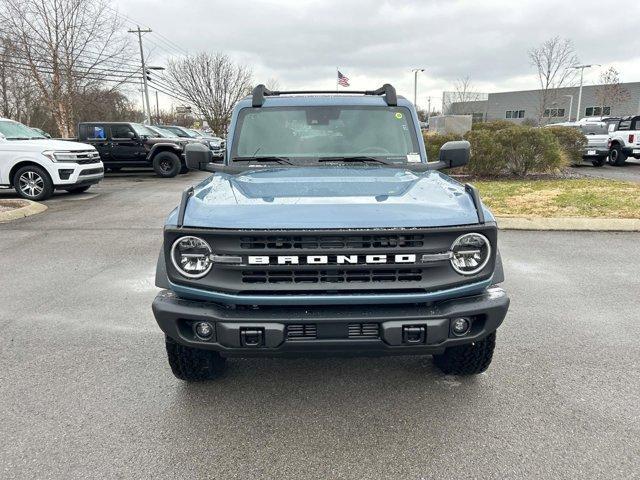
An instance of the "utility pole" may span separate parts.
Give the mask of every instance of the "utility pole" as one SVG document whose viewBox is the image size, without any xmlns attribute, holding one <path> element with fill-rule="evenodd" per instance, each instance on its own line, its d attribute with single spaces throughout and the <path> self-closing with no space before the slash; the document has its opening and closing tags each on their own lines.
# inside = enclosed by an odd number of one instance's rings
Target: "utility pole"
<svg viewBox="0 0 640 480">
<path fill-rule="evenodd" d="M 152 31 L 150 28 L 146 29 L 142 29 L 138 25 L 136 30 L 128 30 L 129 33 L 136 33 L 138 36 L 140 52 L 142 73 L 143 80 L 145 103 L 144 101 L 143 109 L 145 109 L 145 121 L 147 124 L 151 123 L 151 111 L 149 97 L 147 77 L 143 46 L 142 43 L 142 33 L 151 33 Z"/>
<path fill-rule="evenodd" d="M 159 107 L 158 90 L 155 90 L 156 102 L 156 120 L 157 124 L 160 124 Z"/>
<path fill-rule="evenodd" d="M 583 82 L 583 73 L 585 68 L 590 68 L 594 66 L 598 66 L 600 65 L 584 64 L 582 65 L 578 65 L 571 67 L 574 69 L 580 69 L 580 81 L 578 98 L 576 116 L 576 121 L 580 121 L 580 114 L 581 102 Z"/>
<path fill-rule="evenodd" d="M 429 96 L 428 99 L 427 120 L 427 124 L 429 124 L 430 119 L 431 107 L 431 96 Z"/>
<path fill-rule="evenodd" d="M 418 108 L 417 107 L 417 78 L 418 72 L 424 72 L 425 68 L 421 68 L 419 69 L 414 69 L 412 70 L 414 74 L 414 107 Z"/>
</svg>

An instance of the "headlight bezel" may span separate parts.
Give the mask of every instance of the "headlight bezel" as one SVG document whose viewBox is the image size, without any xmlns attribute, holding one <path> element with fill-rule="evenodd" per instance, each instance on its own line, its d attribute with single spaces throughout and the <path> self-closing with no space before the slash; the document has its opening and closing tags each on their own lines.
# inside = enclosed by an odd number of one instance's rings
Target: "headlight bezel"
<svg viewBox="0 0 640 480">
<path fill-rule="evenodd" d="M 202 238 L 195 235 L 184 235 L 177 238 L 173 243 L 169 252 L 170 258 L 173 266 L 177 273 L 188 279 L 195 280 L 200 279 L 209 274 L 213 266 L 213 262 L 210 256 L 213 254 L 213 250 L 209 242 Z M 207 250 L 208 266 L 204 271 L 196 274 L 185 271 L 178 263 L 176 257 L 176 250 L 180 242 L 181 242 L 187 239 L 194 239 L 203 243 Z"/>
<path fill-rule="evenodd" d="M 72 151 L 52 150 L 46 150 L 41 153 L 50 160 L 55 163 L 77 163 L 77 156 Z"/>
<path fill-rule="evenodd" d="M 469 276 L 475 275 L 481 272 L 488 264 L 491 258 L 493 249 L 490 240 L 483 234 L 475 232 L 467 232 L 457 237 L 451 245 L 450 250 L 452 254 L 450 259 L 450 263 L 453 269 L 460 275 Z M 472 236 L 478 237 L 483 241 L 487 248 L 486 255 L 480 264 L 472 270 L 463 270 L 455 263 L 456 257 L 455 248 L 464 238 Z"/>
</svg>

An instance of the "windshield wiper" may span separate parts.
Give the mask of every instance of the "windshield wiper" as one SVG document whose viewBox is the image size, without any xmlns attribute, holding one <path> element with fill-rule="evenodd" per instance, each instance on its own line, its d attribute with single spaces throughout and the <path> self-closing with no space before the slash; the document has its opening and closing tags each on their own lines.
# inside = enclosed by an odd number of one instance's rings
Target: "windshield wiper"
<svg viewBox="0 0 640 480">
<path fill-rule="evenodd" d="M 373 157 L 367 156 L 350 156 L 348 157 L 319 157 L 317 162 L 339 162 L 346 163 L 357 162 L 362 163 L 369 162 L 382 164 L 387 165 L 398 165 L 393 163 Z"/>
<path fill-rule="evenodd" d="M 271 162 L 291 165 L 295 165 L 289 159 L 285 157 L 273 156 L 261 156 L 259 157 L 234 157 L 233 160 L 235 162 L 249 162 L 253 161 L 262 162 Z"/>
</svg>

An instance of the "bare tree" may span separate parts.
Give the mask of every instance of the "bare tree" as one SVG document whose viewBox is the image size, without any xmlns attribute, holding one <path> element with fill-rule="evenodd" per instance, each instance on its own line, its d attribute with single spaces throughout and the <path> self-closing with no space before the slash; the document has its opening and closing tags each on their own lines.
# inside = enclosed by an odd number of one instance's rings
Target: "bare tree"
<svg viewBox="0 0 640 480">
<path fill-rule="evenodd" d="M 619 72 L 613 67 L 610 68 L 600 73 L 600 84 L 596 89 L 596 97 L 602 115 L 604 115 L 604 106 L 613 107 L 617 104 L 627 101 L 630 97 L 629 93 L 620 83 Z"/>
<path fill-rule="evenodd" d="M 177 59 L 173 59 L 168 62 L 166 81 L 178 95 L 191 102 L 215 132 L 222 134 L 226 131 L 234 105 L 244 96 L 248 94 L 251 87 L 252 73 L 249 68 L 235 63 L 231 58 L 221 53 L 201 53 L 194 56 L 188 56 Z"/>
<path fill-rule="evenodd" d="M 552 102 L 556 100 L 558 94 L 557 89 L 575 84 L 577 70 L 570 68 L 578 63 L 578 58 L 575 52 L 573 44 L 571 40 L 561 38 L 557 36 L 546 41 L 540 46 L 529 51 L 529 56 L 531 63 L 537 70 L 537 74 L 541 91 L 540 96 L 538 116 L 538 123 L 541 123 L 546 110 Z"/>
<path fill-rule="evenodd" d="M 11 59 L 3 61 L 14 69 L 27 73 L 54 120 L 60 135 L 64 137 L 70 136 L 74 130 L 74 100 L 86 90 L 108 82 L 117 86 L 140 72 L 127 72 L 121 69 L 129 42 L 122 30 L 118 16 L 110 8 L 106 0 L 3 0 L 0 12 L 3 29 L 13 47 L 15 54 Z"/>
<path fill-rule="evenodd" d="M 474 88 L 472 84 L 469 76 L 455 80 L 454 87 L 454 102 L 466 102 L 473 101 L 477 100 L 478 93 Z"/>
</svg>

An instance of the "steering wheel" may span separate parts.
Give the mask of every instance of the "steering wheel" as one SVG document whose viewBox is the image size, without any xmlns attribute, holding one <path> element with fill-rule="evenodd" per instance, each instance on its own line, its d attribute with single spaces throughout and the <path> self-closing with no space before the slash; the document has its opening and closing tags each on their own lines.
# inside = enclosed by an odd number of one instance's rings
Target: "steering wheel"
<svg viewBox="0 0 640 480">
<path fill-rule="evenodd" d="M 371 147 L 366 147 L 356 152 L 358 154 L 364 154 L 369 153 L 373 154 L 378 153 L 385 155 L 389 155 L 392 153 L 382 147 L 376 146 L 369 146 Z"/>
</svg>

